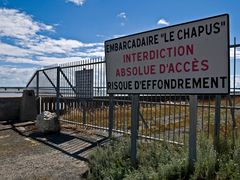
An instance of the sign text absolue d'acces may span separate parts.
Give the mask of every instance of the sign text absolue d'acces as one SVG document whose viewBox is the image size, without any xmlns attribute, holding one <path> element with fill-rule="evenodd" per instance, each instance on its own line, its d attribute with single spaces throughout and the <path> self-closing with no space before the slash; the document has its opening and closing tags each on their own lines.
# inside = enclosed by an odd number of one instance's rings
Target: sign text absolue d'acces
<svg viewBox="0 0 240 180">
<path fill-rule="evenodd" d="M 108 93 L 173 93 L 208 94 L 210 93 L 225 94 L 229 92 L 229 26 L 228 15 L 223 15 L 187 23 L 128 36 L 111 40 L 105 42 L 105 54 L 107 65 L 107 83 Z"/>
</svg>

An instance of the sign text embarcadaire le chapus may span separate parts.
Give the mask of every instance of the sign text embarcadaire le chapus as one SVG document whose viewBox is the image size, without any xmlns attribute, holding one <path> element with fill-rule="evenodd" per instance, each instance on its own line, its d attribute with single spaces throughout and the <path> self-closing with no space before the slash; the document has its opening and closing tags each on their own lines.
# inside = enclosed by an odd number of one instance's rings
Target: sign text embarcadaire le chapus
<svg viewBox="0 0 240 180">
<path fill-rule="evenodd" d="M 128 36 L 111 40 L 105 42 L 105 55 L 107 66 L 107 83 L 108 93 L 170 93 L 203 94 L 225 94 L 229 92 L 229 16 L 227 14 L 182 24 Z"/>
</svg>

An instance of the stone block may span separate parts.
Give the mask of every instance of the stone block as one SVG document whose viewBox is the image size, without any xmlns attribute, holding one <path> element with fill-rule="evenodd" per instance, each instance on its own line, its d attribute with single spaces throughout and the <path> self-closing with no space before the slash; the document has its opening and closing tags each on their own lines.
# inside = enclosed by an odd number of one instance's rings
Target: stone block
<svg viewBox="0 0 240 180">
<path fill-rule="evenodd" d="M 41 132 L 46 133 L 50 133 L 59 132 L 60 130 L 60 124 L 58 119 L 56 113 L 52 113 L 47 111 L 44 111 L 44 112 L 38 115 L 37 116 L 36 126 Z"/>
</svg>

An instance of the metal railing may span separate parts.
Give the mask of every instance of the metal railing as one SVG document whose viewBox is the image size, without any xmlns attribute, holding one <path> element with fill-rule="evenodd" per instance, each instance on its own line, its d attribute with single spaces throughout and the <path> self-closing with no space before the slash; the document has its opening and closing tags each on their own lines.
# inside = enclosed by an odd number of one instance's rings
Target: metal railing
<svg viewBox="0 0 240 180">
<path fill-rule="evenodd" d="M 26 87 L 0 87 L 0 97 L 18 97 L 22 96 L 22 93 L 25 88 L 26 90 Z"/>
<path fill-rule="evenodd" d="M 46 110 L 57 112 L 62 122 L 81 126 L 85 128 L 92 128 L 106 131 L 111 130 L 116 133 L 126 134 L 130 134 L 131 124 L 131 95 L 121 94 L 116 94 L 109 96 L 106 91 L 106 66 L 104 58 L 85 60 L 64 64 L 54 67 L 38 70 L 33 76 L 27 85 L 28 88 L 34 89 L 36 94 L 39 98 L 39 113 Z M 140 103 L 139 116 L 139 135 L 142 139 L 157 140 L 166 140 L 170 142 L 184 144 L 187 142 L 189 130 L 189 99 L 188 95 L 158 94 L 139 94 Z M 221 102 L 216 105 L 216 96 L 212 95 L 202 95 L 198 96 L 198 115 L 197 130 L 204 133 L 209 137 L 213 137 L 216 132 L 215 125 L 216 119 L 220 120 L 218 134 L 225 139 L 229 136 L 234 138 L 238 133 L 240 126 L 240 61 L 238 52 L 240 45 L 236 44 L 230 46 L 232 56 L 230 59 L 230 65 L 231 91 L 229 95 L 219 96 Z"/>
</svg>

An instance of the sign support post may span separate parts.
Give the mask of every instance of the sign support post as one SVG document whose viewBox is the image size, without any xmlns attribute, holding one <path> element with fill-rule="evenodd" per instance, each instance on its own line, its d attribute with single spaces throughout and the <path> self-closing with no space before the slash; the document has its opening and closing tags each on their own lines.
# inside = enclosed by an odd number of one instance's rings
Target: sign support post
<svg viewBox="0 0 240 180">
<path fill-rule="evenodd" d="M 221 95 L 216 95 L 215 98 L 216 98 L 215 107 L 215 116 L 214 131 L 214 147 L 216 151 L 220 150 L 218 148 L 219 143 L 220 129 L 220 122 L 221 112 L 220 114 L 221 109 L 220 111 L 221 105 Z"/>
<path fill-rule="evenodd" d="M 194 164 L 196 161 L 197 160 L 196 147 L 197 137 L 196 139 L 197 122 L 197 95 L 191 95 L 189 96 L 190 100 L 190 105 L 189 109 L 190 113 L 190 117 L 189 134 L 189 169 L 192 170 L 193 170 Z"/>
<path fill-rule="evenodd" d="M 136 167 L 137 163 L 137 144 L 138 134 L 139 116 L 139 95 L 137 94 L 133 94 L 132 97 L 132 101 L 131 118 L 131 148 L 130 152 L 131 158 L 131 163 L 133 167 Z"/>
<path fill-rule="evenodd" d="M 108 123 L 109 127 L 109 135 L 107 136 L 112 137 L 113 124 L 114 118 L 114 95 L 113 94 L 109 94 L 109 125 Z"/>
</svg>

